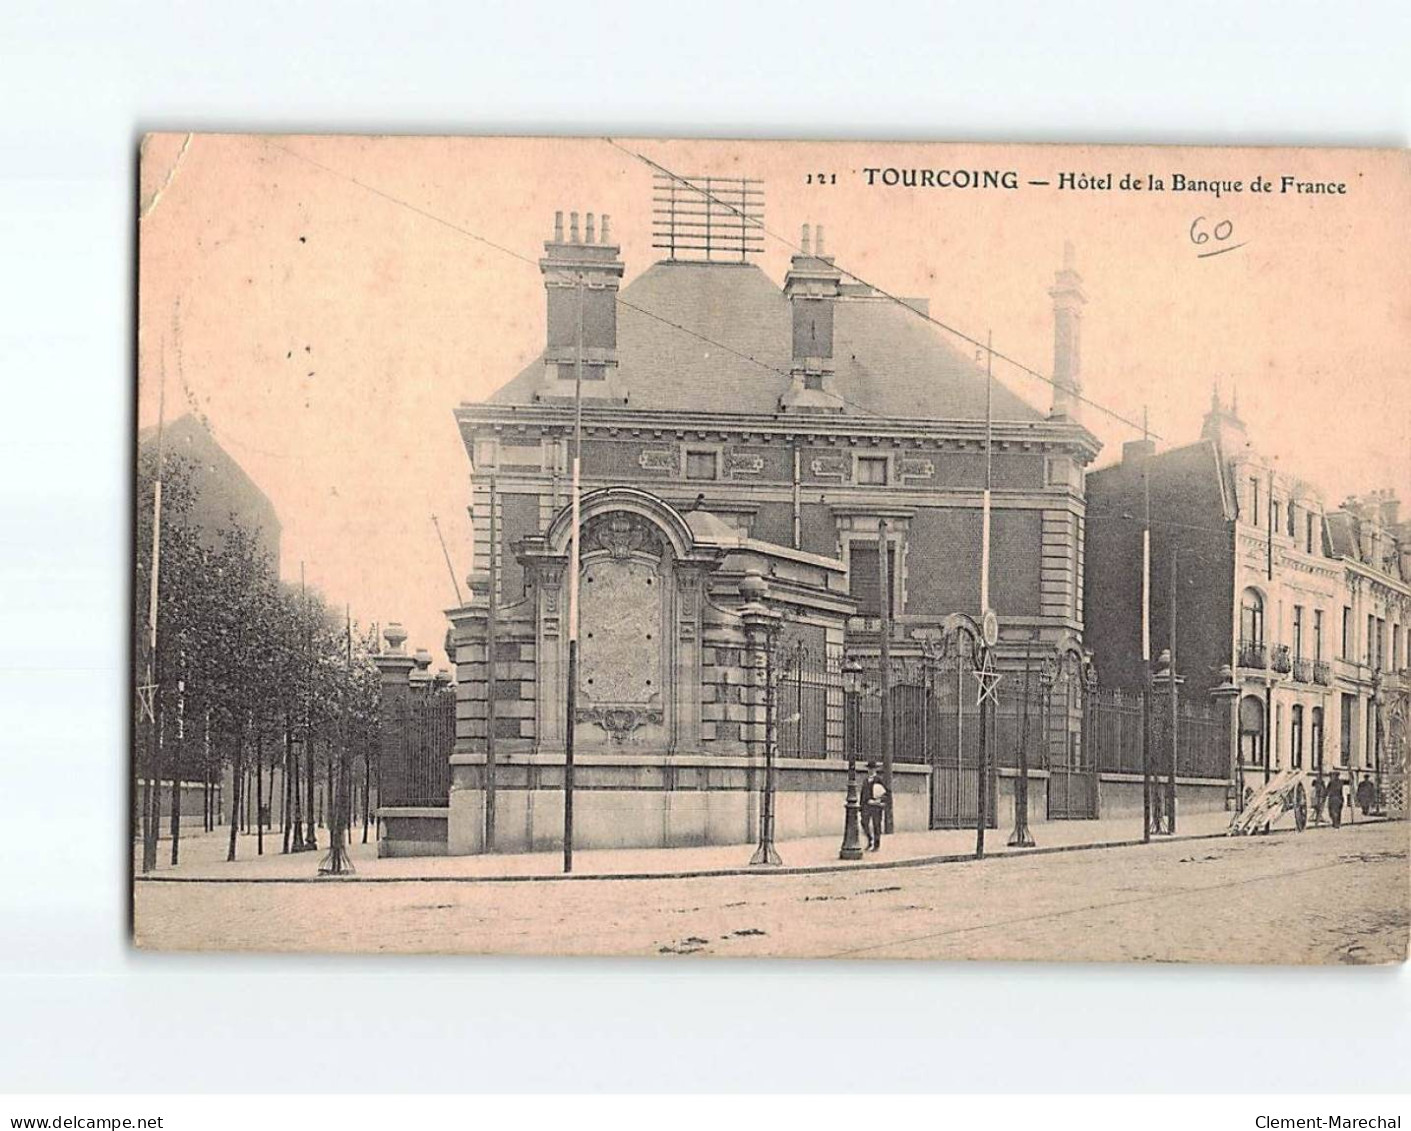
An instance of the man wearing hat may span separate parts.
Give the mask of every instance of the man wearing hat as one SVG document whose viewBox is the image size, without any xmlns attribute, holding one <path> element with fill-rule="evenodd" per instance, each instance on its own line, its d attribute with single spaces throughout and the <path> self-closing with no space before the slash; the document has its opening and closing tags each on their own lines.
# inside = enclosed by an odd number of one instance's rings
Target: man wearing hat
<svg viewBox="0 0 1411 1131">
<path fill-rule="evenodd" d="M 882 782 L 876 761 L 869 761 L 867 765 L 867 776 L 862 786 L 861 795 L 864 828 L 867 835 L 869 851 L 876 851 L 880 849 L 887 802 L 887 790 Z"/>
</svg>

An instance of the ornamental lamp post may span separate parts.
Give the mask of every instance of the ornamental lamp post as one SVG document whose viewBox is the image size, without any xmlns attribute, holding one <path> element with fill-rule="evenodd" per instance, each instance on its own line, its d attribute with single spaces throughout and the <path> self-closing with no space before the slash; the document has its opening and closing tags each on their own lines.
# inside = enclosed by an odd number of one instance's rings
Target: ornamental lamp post
<svg viewBox="0 0 1411 1131">
<path fill-rule="evenodd" d="M 750 569 L 739 585 L 739 592 L 746 602 L 740 609 L 750 652 L 750 701 L 752 717 L 756 719 L 758 706 L 763 706 L 763 749 L 765 763 L 759 821 L 759 839 L 757 848 L 750 861 L 750 866 L 779 866 L 782 862 L 774 843 L 776 787 L 775 765 L 776 757 L 775 683 L 773 661 L 780 625 L 780 615 L 768 607 L 769 586 L 757 570 Z"/>
<path fill-rule="evenodd" d="M 845 705 L 845 739 L 847 747 L 848 768 L 844 833 L 839 855 L 839 860 L 860 860 L 864 856 L 860 840 L 860 794 L 856 771 L 859 719 L 858 706 L 862 680 L 862 663 L 854 656 L 849 656 L 843 662 L 842 671 Z"/>
</svg>

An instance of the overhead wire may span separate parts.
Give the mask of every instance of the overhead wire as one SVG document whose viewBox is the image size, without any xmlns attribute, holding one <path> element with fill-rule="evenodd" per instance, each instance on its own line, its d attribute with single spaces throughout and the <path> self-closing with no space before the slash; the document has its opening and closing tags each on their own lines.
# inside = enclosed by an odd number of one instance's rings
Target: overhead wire
<svg viewBox="0 0 1411 1131">
<path fill-rule="evenodd" d="M 1099 402 L 1059 383 L 1053 378 L 1004 353 L 992 349 L 991 345 L 939 319 L 838 263 L 832 258 L 832 265 L 844 275 L 908 311 L 913 315 L 972 345 L 1025 374 L 1055 388 L 1061 387 L 1078 401 L 1091 406 L 1109 417 L 1153 439 L 1163 438 L 1142 425 Z M 669 169 L 643 154 L 624 146 L 612 137 L 603 137 L 606 143 L 687 187 L 738 216 L 746 224 L 755 227 L 798 254 L 809 255 L 808 251 L 754 217 L 749 216 L 737 206 Z"/>
<path fill-rule="evenodd" d="M 406 208 L 417 215 L 530 266 L 540 267 L 539 261 L 480 233 L 388 192 L 357 177 L 268 138 L 260 138 L 264 144 L 358 187 L 394 205 Z M 790 372 L 628 300 L 616 292 L 614 299 L 617 305 L 660 323 L 789 381 L 794 378 Z M 841 402 L 870 417 L 887 421 L 894 418 L 836 393 Z M 561 271 L 548 271 L 545 276 L 567 284 L 577 284 L 577 278 Z M 895 302 L 902 301 L 874 286 L 880 296 Z M 985 344 L 961 334 L 962 338 L 984 349 Z M 996 352 L 996 358 L 1018 364 Z M 848 277 L 864 281 L 850 272 Z M 769 232 L 777 239 L 783 238 Z"/>
</svg>

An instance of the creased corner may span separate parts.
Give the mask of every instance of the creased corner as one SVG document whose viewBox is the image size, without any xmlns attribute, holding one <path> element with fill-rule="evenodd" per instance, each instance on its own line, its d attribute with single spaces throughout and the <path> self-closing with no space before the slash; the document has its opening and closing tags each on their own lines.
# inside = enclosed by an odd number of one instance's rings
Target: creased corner
<svg viewBox="0 0 1411 1131">
<path fill-rule="evenodd" d="M 179 168 L 192 142 L 193 136 L 192 132 L 187 132 L 183 140 L 181 147 L 163 181 L 141 207 L 139 213 L 139 220 L 145 220 L 150 216 L 160 202 L 161 198 L 174 181 Z"/>
</svg>

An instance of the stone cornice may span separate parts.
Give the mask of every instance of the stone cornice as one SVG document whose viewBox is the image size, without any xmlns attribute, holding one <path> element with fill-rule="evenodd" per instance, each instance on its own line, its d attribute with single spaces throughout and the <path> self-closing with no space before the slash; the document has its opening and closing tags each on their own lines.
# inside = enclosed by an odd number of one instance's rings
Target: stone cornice
<svg viewBox="0 0 1411 1131">
<path fill-rule="evenodd" d="M 1376 589 L 1384 590 L 1387 594 L 1403 598 L 1411 598 L 1411 585 L 1352 558 L 1342 557 L 1336 561 L 1344 567 L 1350 580 L 1354 577 Z"/>
<path fill-rule="evenodd" d="M 804 443 L 864 444 L 888 442 L 905 447 L 908 441 L 924 447 L 947 443 L 983 451 L 986 430 L 985 421 L 930 419 L 904 420 L 846 415 L 802 418 L 787 414 L 687 413 L 584 404 L 584 435 L 656 439 L 758 438 L 761 443 L 797 438 Z M 1091 461 L 1102 445 L 1086 428 L 1068 421 L 1046 419 L 1033 421 L 993 421 L 992 437 L 997 450 L 1075 450 Z M 482 426 L 561 433 L 572 427 L 572 405 L 506 405 L 465 402 L 455 409 L 456 420 L 467 440 L 475 428 Z"/>
</svg>

